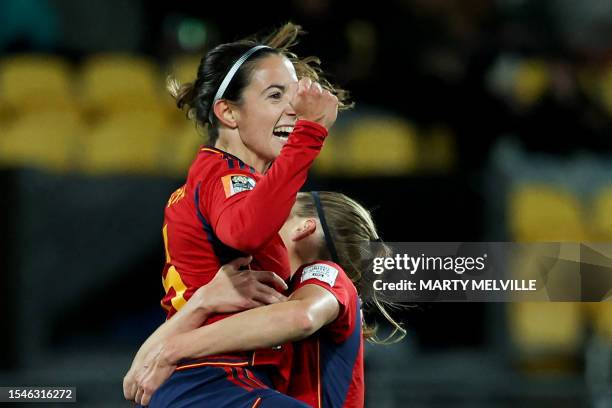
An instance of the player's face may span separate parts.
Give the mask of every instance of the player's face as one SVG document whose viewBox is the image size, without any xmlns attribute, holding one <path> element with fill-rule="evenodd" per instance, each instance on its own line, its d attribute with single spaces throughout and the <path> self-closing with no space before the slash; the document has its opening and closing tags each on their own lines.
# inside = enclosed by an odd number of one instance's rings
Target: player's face
<svg viewBox="0 0 612 408">
<path fill-rule="evenodd" d="M 289 103 L 297 89 L 297 76 L 293 65 L 287 58 L 277 55 L 270 55 L 258 61 L 257 65 L 253 72 L 249 85 L 244 89 L 242 97 L 243 102 L 237 109 L 237 125 L 240 137 L 245 146 L 259 157 L 267 161 L 271 161 L 279 155 L 282 147 L 287 141 L 288 136 L 291 132 L 297 119 L 295 113 Z"/>
</svg>

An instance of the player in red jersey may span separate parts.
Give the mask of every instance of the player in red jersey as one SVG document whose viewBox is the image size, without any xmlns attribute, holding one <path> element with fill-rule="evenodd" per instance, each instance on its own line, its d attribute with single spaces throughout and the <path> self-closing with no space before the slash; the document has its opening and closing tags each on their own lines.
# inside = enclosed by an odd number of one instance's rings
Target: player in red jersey
<svg viewBox="0 0 612 408">
<path fill-rule="evenodd" d="M 305 181 L 308 169 L 322 147 L 327 131 L 335 121 L 338 108 L 343 106 L 344 92 L 335 89 L 319 75 L 320 71 L 313 60 L 301 60 L 289 51 L 300 31 L 298 26 L 287 24 L 264 41 L 246 40 L 221 45 L 208 52 L 201 62 L 196 81 L 183 86 L 171 81 L 170 87 L 179 107 L 187 109 L 188 115 L 200 126 L 208 126 L 210 146 L 201 149 L 190 168 L 185 185 L 172 194 L 165 210 L 163 233 L 166 252 L 166 262 L 162 276 L 166 296 L 161 300 L 169 318 L 182 308 L 197 289 L 211 282 L 222 265 L 241 255 L 252 254 L 251 269 L 275 272 L 283 280 L 289 280 L 289 260 L 278 231 L 288 215 L 295 201 L 295 195 Z M 279 350 L 268 349 L 214 356 L 214 367 L 234 367 L 247 364 L 251 367 L 279 367 L 290 348 L 288 344 Z M 257 304 L 272 303 L 285 298 L 261 282 L 251 301 Z M 222 319 L 245 306 L 234 304 L 216 308 L 207 318 L 206 325 Z M 222 373 L 211 369 L 202 375 L 208 385 L 217 381 Z M 259 383 L 268 381 L 266 372 L 252 370 Z M 240 391 L 227 387 L 227 395 Z M 265 404 L 272 404 L 272 398 L 268 395 Z M 252 395 L 241 394 L 246 402 Z M 275 406 L 282 406 L 280 399 L 276 398 Z M 286 285 L 279 281 L 277 290 Z M 287 399 L 286 406 L 300 406 L 294 405 Z"/>
<path fill-rule="evenodd" d="M 162 343 L 148 369 L 141 378 L 137 401 L 147 401 L 153 391 L 171 374 L 170 381 L 185 370 L 194 369 L 207 361 L 196 358 L 224 352 L 271 346 L 282 342 L 301 340 L 296 343 L 290 382 L 286 393 L 314 407 L 362 407 L 364 399 L 363 354 L 363 336 L 372 337 L 373 330 L 363 329 L 360 302 L 356 285 L 360 282 L 362 261 L 374 255 L 370 252 L 371 242 L 379 239 L 368 211 L 342 193 L 311 193 L 300 193 L 290 217 L 279 232 L 289 252 L 292 274 L 291 296 L 289 301 L 246 311 L 214 324 L 163 339 L 158 336 Z M 198 312 L 190 305 L 192 312 L 188 318 L 186 313 L 175 321 L 172 330 L 184 331 L 178 326 L 181 320 L 206 319 L 206 312 Z M 404 332 L 388 315 L 378 300 L 374 298 L 374 302 L 399 331 Z M 192 302 L 207 301 L 197 294 Z"/>
</svg>

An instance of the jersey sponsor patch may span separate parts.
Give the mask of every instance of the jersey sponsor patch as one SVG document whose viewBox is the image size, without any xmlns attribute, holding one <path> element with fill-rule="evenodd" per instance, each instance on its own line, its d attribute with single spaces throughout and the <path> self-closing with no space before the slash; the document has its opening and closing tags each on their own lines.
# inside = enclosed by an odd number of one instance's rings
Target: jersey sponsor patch
<svg viewBox="0 0 612 408">
<path fill-rule="evenodd" d="M 310 279 L 316 279 L 320 281 L 324 282 L 333 287 L 339 271 L 335 268 L 326 264 L 316 264 L 304 268 L 302 272 L 301 279 L 300 283 Z"/>
<path fill-rule="evenodd" d="M 241 174 L 233 174 L 222 177 L 222 181 L 224 188 L 226 199 L 238 193 L 245 191 L 251 190 L 256 186 L 256 181 L 252 178 L 248 176 Z"/>
</svg>

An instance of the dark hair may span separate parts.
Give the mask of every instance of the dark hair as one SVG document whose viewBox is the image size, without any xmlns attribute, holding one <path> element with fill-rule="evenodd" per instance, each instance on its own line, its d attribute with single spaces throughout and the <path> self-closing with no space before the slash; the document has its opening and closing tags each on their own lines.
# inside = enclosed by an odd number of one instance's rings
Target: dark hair
<svg viewBox="0 0 612 408">
<path fill-rule="evenodd" d="M 321 207 L 331 235 L 329 239 L 333 240 L 339 264 L 345 271 L 360 292 L 364 261 L 380 256 L 389 256 L 390 252 L 389 247 L 380 241 L 376 227 L 369 211 L 356 201 L 341 193 L 320 191 L 318 194 L 320 198 Z M 398 342 L 405 336 L 406 332 L 389 314 L 384 306 L 395 307 L 398 306 L 382 298 L 374 292 L 368 301 L 394 328 L 393 333 L 386 338 L 381 340 L 376 335 L 376 327 L 363 324 L 363 333 L 365 338 L 374 343 L 387 344 Z M 295 214 L 301 217 L 319 217 L 315 202 L 311 194 L 300 192 L 297 196 L 297 204 Z M 321 242 L 318 255 L 320 259 L 331 260 L 331 254 L 325 243 Z M 371 242 L 376 242 L 376 253 L 372 255 Z"/>
<path fill-rule="evenodd" d="M 244 89 L 250 82 L 251 75 L 258 61 L 262 58 L 272 54 L 286 56 L 293 64 L 298 78 L 308 77 L 321 83 L 322 87 L 330 91 L 338 97 L 340 109 L 351 107 L 347 102 L 349 93 L 344 90 L 333 86 L 325 79 L 319 66 L 320 62 L 317 57 L 308 57 L 301 59 L 289 50 L 297 43 L 297 37 L 303 32 L 300 26 L 292 23 L 287 23 L 264 39 L 250 38 L 230 43 L 222 44 L 209 51 L 202 59 L 198 68 L 197 77 L 192 83 L 181 84 L 172 77 L 168 77 L 167 86 L 168 90 L 175 99 L 178 108 L 187 112 L 187 116 L 199 126 L 203 127 L 208 125 L 209 144 L 214 144 L 218 138 L 218 121 L 215 115 L 209 115 L 211 110 L 214 97 L 221 83 L 232 66 L 243 54 L 253 47 L 259 45 L 266 45 L 271 48 L 263 48 L 255 52 L 240 68 L 236 73 L 224 93 L 223 98 L 237 104 L 241 104 L 241 96 Z"/>
</svg>

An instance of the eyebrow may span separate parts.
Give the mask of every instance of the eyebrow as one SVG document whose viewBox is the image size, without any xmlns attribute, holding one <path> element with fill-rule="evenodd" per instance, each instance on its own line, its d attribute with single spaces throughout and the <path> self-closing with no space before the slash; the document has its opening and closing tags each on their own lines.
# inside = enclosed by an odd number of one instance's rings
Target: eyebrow
<svg viewBox="0 0 612 408">
<path fill-rule="evenodd" d="M 286 90 L 286 87 L 282 85 L 274 84 L 273 84 L 264 89 L 261 93 L 262 94 L 263 94 L 269 90 L 273 88 L 277 88 L 283 92 Z"/>
</svg>

